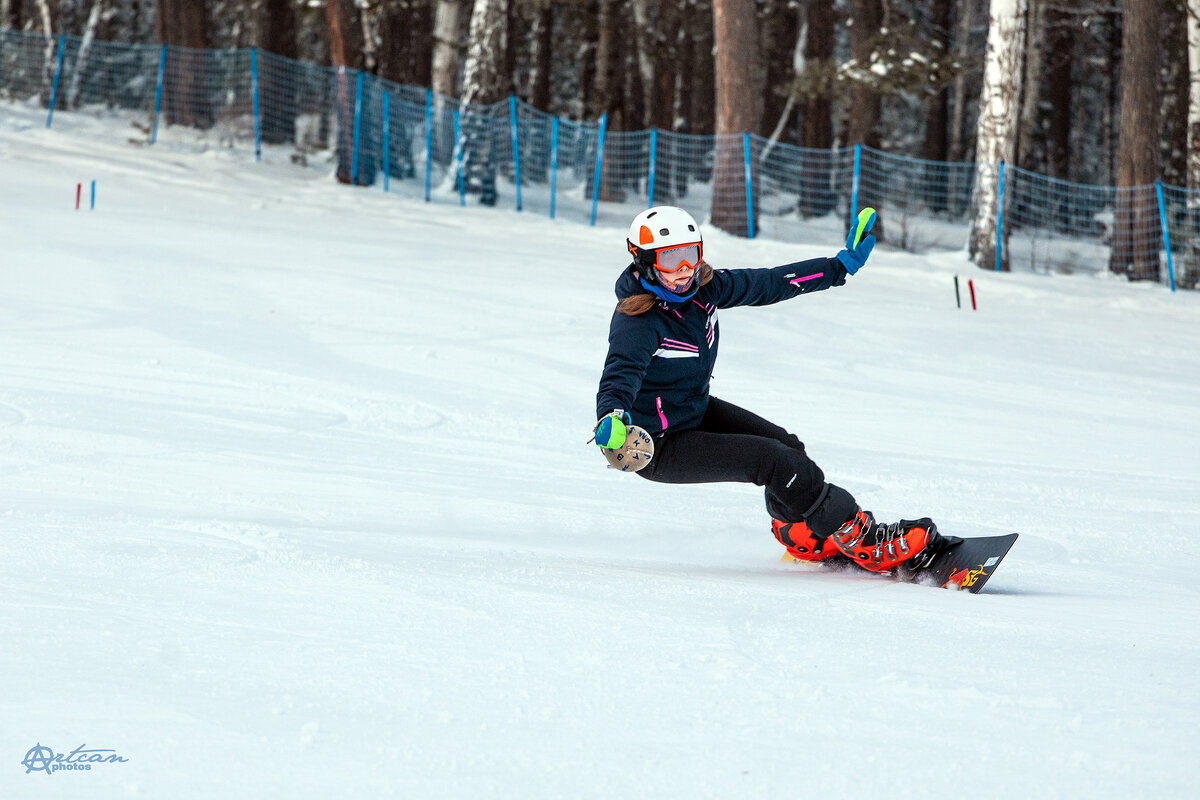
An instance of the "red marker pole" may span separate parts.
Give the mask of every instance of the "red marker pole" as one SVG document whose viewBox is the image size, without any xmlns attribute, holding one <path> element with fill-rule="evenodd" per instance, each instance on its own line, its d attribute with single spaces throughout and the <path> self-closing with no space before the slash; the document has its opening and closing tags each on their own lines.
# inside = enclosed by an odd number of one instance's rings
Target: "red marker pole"
<svg viewBox="0 0 1200 800">
<path fill-rule="evenodd" d="M 77 187 L 75 205 L 75 211 L 80 209 L 81 196 L 82 188 L 82 183 L 77 183 Z"/>
<path fill-rule="evenodd" d="M 977 310 L 976 303 L 976 299 L 975 292 L 972 279 L 968 279 L 968 286 L 970 294 L 972 310 Z"/>
</svg>

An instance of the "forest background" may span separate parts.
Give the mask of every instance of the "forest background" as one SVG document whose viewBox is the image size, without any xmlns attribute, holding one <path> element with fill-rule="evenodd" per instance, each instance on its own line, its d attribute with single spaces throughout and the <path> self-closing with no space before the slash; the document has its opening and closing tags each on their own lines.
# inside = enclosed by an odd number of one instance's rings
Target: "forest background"
<svg viewBox="0 0 1200 800">
<path fill-rule="evenodd" d="M 489 105 L 512 95 L 550 114 L 573 120 L 606 119 L 608 131 L 654 129 L 700 135 L 748 133 L 815 150 L 860 145 L 935 162 L 1002 163 L 1073 183 L 1144 188 L 1157 182 L 1200 190 L 1200 0 L 573 0 L 0 0 L 0 28 L 195 48 L 257 47 L 285 57 L 358 70 L 475 105 Z M 1114 244 L 1158 224 L 1117 192 Z M 969 244 L 976 263 L 988 264 L 994 211 L 981 201 Z M 1111 270 L 1156 280 L 1157 264 L 1141 268 L 1115 246 Z M 735 231 L 745 213 L 732 209 L 728 225 L 714 206 L 712 223 Z M 992 194 L 983 184 L 975 189 L 984 200 Z"/>
</svg>

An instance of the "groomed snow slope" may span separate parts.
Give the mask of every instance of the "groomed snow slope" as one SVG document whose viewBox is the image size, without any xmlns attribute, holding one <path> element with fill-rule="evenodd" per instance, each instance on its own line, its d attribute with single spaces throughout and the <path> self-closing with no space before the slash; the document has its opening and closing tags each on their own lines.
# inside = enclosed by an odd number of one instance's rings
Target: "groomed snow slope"
<svg viewBox="0 0 1200 800">
<path fill-rule="evenodd" d="M 1110 279 L 981 273 L 956 254 L 927 259 L 881 247 L 849 285 L 768 308 L 724 310 L 714 393 L 796 430 L 828 475 L 882 517 L 932 515 L 946 532 L 975 535 L 1018 529 L 1023 536 L 980 596 L 832 574 L 781 564 L 758 488 L 738 485 L 666 487 L 610 471 L 588 440 L 617 272 L 624 266 L 622 233 L 507 211 L 420 203 L 335 185 L 324 169 L 301 170 L 273 151 L 258 165 L 244 153 L 106 143 L 65 114 L 46 132 L 36 111 L 0 105 L 0 798 L 406 797 L 1188 797 L 1200 779 L 1195 733 L 1200 720 L 1200 543 L 1200 295 Z M 718 266 L 767 266 L 835 252 L 841 242 L 749 242 L 706 230 L 707 256 Z M 107 748 L 130 760 L 85 772 L 31 773 L 20 763 L 33 746 Z M 955 309 L 953 274 L 975 279 L 979 311 Z M 97 179 L 97 211 L 73 211 L 74 185 Z"/>
</svg>

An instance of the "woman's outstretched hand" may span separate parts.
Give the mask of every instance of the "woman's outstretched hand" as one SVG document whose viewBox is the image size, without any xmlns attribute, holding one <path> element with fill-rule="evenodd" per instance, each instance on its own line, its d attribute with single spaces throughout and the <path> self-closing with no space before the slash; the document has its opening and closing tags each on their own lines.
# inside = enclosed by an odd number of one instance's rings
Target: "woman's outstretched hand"
<svg viewBox="0 0 1200 800">
<path fill-rule="evenodd" d="M 870 207 L 860 210 L 855 223 L 849 231 L 846 242 L 846 249 L 837 253 L 837 257 L 849 273 L 853 275 L 864 266 L 876 243 L 876 239 L 873 235 L 869 235 L 876 221 L 876 211 Z"/>
</svg>

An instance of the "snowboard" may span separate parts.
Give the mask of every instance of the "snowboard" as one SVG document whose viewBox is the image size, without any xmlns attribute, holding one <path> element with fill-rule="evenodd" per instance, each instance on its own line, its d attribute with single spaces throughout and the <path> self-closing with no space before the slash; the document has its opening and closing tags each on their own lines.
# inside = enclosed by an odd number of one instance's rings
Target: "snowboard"
<svg viewBox="0 0 1200 800">
<path fill-rule="evenodd" d="M 909 579 L 915 582 L 979 593 L 1019 537 L 1016 532 L 997 536 L 963 538 L 961 542 L 951 546 L 937 555 L 929 566 L 913 574 Z"/>
<path fill-rule="evenodd" d="M 847 558 L 839 556 L 817 564 L 822 570 L 865 576 L 874 575 L 893 578 L 897 580 L 979 593 L 1018 538 L 1017 532 L 995 536 L 962 538 L 939 553 L 927 567 L 917 571 L 899 569 L 876 573 L 867 572 L 857 567 Z M 804 562 L 785 554 L 782 561 L 813 566 L 812 562 Z"/>
</svg>

